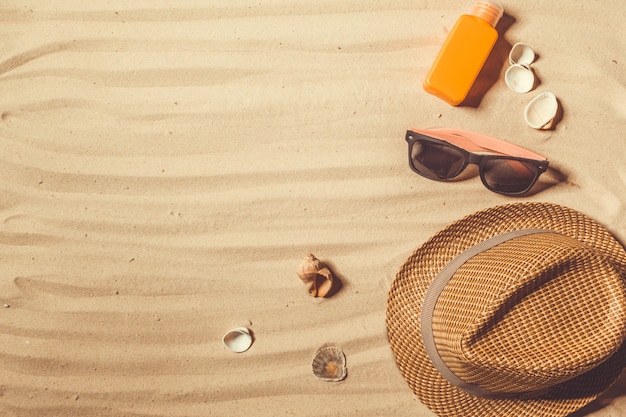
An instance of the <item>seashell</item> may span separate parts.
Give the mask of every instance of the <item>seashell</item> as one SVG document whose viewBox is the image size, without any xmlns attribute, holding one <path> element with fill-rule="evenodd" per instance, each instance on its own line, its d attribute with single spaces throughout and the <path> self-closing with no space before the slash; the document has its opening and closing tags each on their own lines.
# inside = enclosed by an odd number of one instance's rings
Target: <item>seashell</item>
<svg viewBox="0 0 626 417">
<path fill-rule="evenodd" d="M 530 66 L 531 63 L 534 62 L 536 56 L 535 53 L 531 47 L 523 43 L 516 43 L 512 48 L 509 54 L 509 63 L 512 65 L 518 64 L 526 66 Z"/>
<path fill-rule="evenodd" d="M 308 285 L 308 291 L 311 296 L 316 297 L 325 297 L 331 290 L 333 283 L 333 276 L 329 268 L 322 264 L 313 254 L 309 254 L 303 261 L 297 270 L 297 274 L 304 283 Z"/>
<path fill-rule="evenodd" d="M 548 129 L 552 127 L 558 110 L 558 102 L 554 94 L 548 92 L 544 92 L 539 95 L 529 102 L 525 109 L 524 115 L 526 123 L 531 127 L 537 129 Z"/>
<path fill-rule="evenodd" d="M 535 52 L 528 45 L 521 43 L 516 43 L 512 48 L 509 54 L 509 62 L 511 65 L 505 73 L 505 83 L 513 90 L 520 93 L 525 93 L 531 90 L 535 84 L 535 75 L 530 66 L 535 59 Z"/>
<path fill-rule="evenodd" d="M 514 64 L 507 69 L 505 73 L 505 81 L 508 87 L 517 92 L 521 93 L 525 93 L 529 91 L 534 87 L 535 81 L 535 77 L 533 71 L 528 66 L 519 64 Z"/>
<path fill-rule="evenodd" d="M 334 347 L 325 347 L 318 350 L 312 362 L 312 371 L 316 377 L 323 381 L 332 382 L 340 381 L 346 378 L 347 374 L 347 367 L 345 354 L 338 348 Z"/>
<path fill-rule="evenodd" d="M 249 349 L 252 343 L 252 336 L 249 330 L 245 327 L 238 327 L 229 331 L 224 335 L 222 340 L 224 345 L 230 350 L 236 353 L 244 352 Z"/>
</svg>

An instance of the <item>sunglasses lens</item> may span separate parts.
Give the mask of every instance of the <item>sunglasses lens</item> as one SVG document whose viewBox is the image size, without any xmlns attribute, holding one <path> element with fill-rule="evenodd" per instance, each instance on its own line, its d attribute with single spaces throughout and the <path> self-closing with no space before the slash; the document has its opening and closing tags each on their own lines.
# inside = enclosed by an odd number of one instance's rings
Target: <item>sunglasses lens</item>
<svg viewBox="0 0 626 417">
<path fill-rule="evenodd" d="M 465 165 L 465 155 L 453 147 L 421 140 L 414 142 L 411 148 L 411 163 L 414 169 L 424 176 L 431 179 L 442 180 L 453 178 L 461 172 Z"/>
<path fill-rule="evenodd" d="M 538 167 L 530 163 L 517 160 L 503 159 L 492 159 L 486 161 L 483 165 L 483 169 L 482 176 L 486 186 L 494 191 L 506 194 L 518 194 L 526 192 L 531 188 L 537 177 L 539 172 Z"/>
</svg>

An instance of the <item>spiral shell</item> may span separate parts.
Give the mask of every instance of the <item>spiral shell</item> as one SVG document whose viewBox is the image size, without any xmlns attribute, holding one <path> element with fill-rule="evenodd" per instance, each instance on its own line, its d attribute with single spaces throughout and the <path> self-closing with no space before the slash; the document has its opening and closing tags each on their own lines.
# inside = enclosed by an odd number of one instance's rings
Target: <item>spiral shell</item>
<svg viewBox="0 0 626 417">
<path fill-rule="evenodd" d="M 345 354 L 338 348 L 334 347 L 323 347 L 317 351 L 312 363 L 312 371 L 316 377 L 323 381 L 332 382 L 340 381 L 346 378 L 347 374 L 347 367 Z"/>
<path fill-rule="evenodd" d="M 303 261 L 296 272 L 299 277 L 308 287 L 309 294 L 314 297 L 324 297 L 328 295 L 332 288 L 333 284 L 333 276 L 329 268 L 322 264 L 313 254 L 309 254 Z"/>
</svg>

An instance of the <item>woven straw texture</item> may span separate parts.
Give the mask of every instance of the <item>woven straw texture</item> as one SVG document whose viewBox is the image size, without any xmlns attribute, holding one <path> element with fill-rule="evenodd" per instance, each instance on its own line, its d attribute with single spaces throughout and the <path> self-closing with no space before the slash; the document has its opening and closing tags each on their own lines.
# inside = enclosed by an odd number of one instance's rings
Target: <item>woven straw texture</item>
<svg viewBox="0 0 626 417">
<path fill-rule="evenodd" d="M 399 270 L 390 290 L 387 309 L 388 337 L 399 368 L 410 387 L 424 404 L 440 416 L 565 416 L 591 402 L 616 380 L 626 363 L 626 348 L 620 346 L 623 339 L 626 307 L 623 280 L 626 276 L 626 252 L 604 227 L 580 213 L 564 207 L 545 203 L 519 203 L 491 208 L 468 216 L 446 227 L 414 252 Z M 546 388 L 531 399 L 486 399 L 473 396 L 453 386 L 434 368 L 423 346 L 420 328 L 420 315 L 424 295 L 433 280 L 445 265 L 465 250 L 489 238 L 509 231 L 532 228 L 543 229 L 559 233 L 543 233 L 504 243 L 471 259 L 460 268 L 441 295 L 433 317 L 433 333 L 439 341 L 439 353 L 455 374 L 467 381 L 497 392 L 522 392 Z"/>
</svg>

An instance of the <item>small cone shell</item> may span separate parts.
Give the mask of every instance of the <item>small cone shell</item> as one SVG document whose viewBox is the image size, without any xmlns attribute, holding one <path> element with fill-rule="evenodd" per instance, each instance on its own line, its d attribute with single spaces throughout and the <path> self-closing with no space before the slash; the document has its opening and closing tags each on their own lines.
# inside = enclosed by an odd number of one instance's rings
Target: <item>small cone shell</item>
<svg viewBox="0 0 626 417">
<path fill-rule="evenodd" d="M 309 254 L 303 261 L 297 270 L 297 274 L 302 281 L 307 285 L 309 294 L 314 297 L 325 297 L 331 290 L 333 283 L 333 276 L 330 270 L 317 259 L 313 254 Z"/>
</svg>

